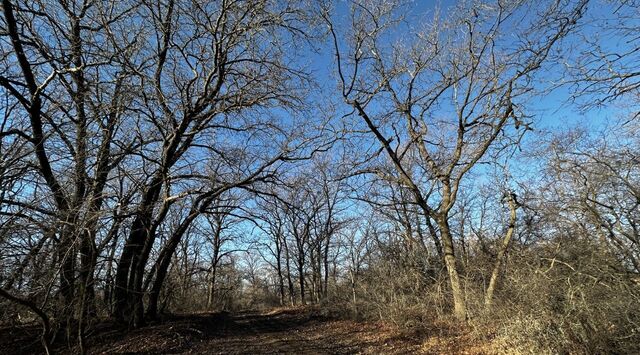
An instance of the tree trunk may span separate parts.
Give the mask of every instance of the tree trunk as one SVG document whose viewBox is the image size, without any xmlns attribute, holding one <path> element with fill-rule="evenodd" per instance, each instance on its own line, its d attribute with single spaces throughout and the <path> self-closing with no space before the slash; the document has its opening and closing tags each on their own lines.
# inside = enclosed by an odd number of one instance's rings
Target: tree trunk
<svg viewBox="0 0 640 355">
<path fill-rule="evenodd" d="M 295 293 L 294 284 L 291 275 L 291 270 L 289 250 L 286 240 L 283 240 L 283 244 L 285 252 L 286 269 L 289 295 L 290 305 L 293 306 L 295 305 Z"/>
<path fill-rule="evenodd" d="M 456 264 L 453 241 L 449 226 L 448 220 L 446 215 L 438 217 L 438 224 L 440 228 L 442 243 L 443 243 L 444 259 L 448 274 L 451 288 L 454 310 L 454 315 L 456 319 L 462 321 L 466 320 L 466 310 L 464 297 L 460 282 Z"/>
<path fill-rule="evenodd" d="M 144 195 L 136 214 L 136 218 L 132 224 L 130 233 L 123 249 L 116 271 L 114 296 L 115 300 L 114 305 L 114 315 L 119 322 L 126 323 L 130 326 L 137 327 L 142 325 L 143 321 L 140 307 L 142 302 L 141 281 L 139 289 L 135 287 L 138 283 L 136 280 L 140 271 L 141 257 L 141 253 L 146 241 L 151 227 L 153 206 L 157 202 L 162 186 L 162 175 L 157 173 Z"/>
<path fill-rule="evenodd" d="M 328 257 L 329 251 L 329 238 L 327 238 L 324 249 L 323 258 L 324 273 L 323 278 L 323 298 L 327 299 L 328 295 L 328 290 L 329 268 L 329 261 Z"/>
<path fill-rule="evenodd" d="M 277 241 L 276 244 L 276 268 L 278 280 L 279 294 L 279 298 L 280 306 L 284 306 L 285 300 L 285 296 L 284 283 L 282 271 L 281 252 L 281 248 L 282 248 L 279 241 Z"/>
<path fill-rule="evenodd" d="M 79 278 L 81 290 L 80 295 L 82 306 L 80 310 L 80 315 L 83 319 L 86 316 L 92 317 L 96 316 L 94 279 L 94 274 L 97 261 L 97 252 L 95 242 L 94 244 L 95 237 L 92 232 L 85 232 L 83 236 L 80 249 L 80 267 Z"/>
<path fill-rule="evenodd" d="M 354 316 L 356 316 L 357 318 L 358 312 L 357 303 L 356 282 L 357 277 L 356 275 L 356 271 L 351 269 L 350 274 L 351 287 L 352 295 L 352 299 Z"/>
<path fill-rule="evenodd" d="M 153 319 L 157 317 L 158 305 L 159 296 L 171 262 L 171 259 L 177 248 L 182 237 L 186 232 L 191 223 L 198 215 L 197 210 L 193 209 L 190 213 L 171 236 L 167 243 L 161 251 L 156 264 L 155 280 L 151 291 L 149 295 L 149 303 L 147 308 L 146 315 L 149 319 Z"/>
<path fill-rule="evenodd" d="M 207 304 L 207 309 L 211 311 L 212 309 L 213 311 L 213 304 L 215 297 L 215 287 L 216 279 L 217 263 L 216 263 L 212 265 L 212 269 L 209 281 L 208 293 Z"/>
<path fill-rule="evenodd" d="M 303 261 L 299 260 L 298 261 L 298 266 L 299 280 L 300 296 L 300 300 L 302 305 L 306 305 L 305 292 L 305 282 L 304 269 L 304 265 Z"/>
<path fill-rule="evenodd" d="M 60 237 L 61 241 L 58 246 L 58 259 L 61 263 L 60 280 L 60 290 L 59 288 L 60 300 L 63 307 L 61 318 L 59 319 L 69 321 L 73 318 L 75 299 L 75 268 L 76 250 L 70 232 L 64 227 Z"/>
<path fill-rule="evenodd" d="M 490 310 L 493 303 L 493 297 L 503 260 L 509 246 L 515 230 L 516 214 L 517 206 L 515 196 L 510 194 L 508 198 L 508 202 L 510 211 L 510 215 L 509 226 L 502 242 L 499 247 L 498 253 L 495 262 L 485 297 L 485 304 L 486 310 Z"/>
</svg>

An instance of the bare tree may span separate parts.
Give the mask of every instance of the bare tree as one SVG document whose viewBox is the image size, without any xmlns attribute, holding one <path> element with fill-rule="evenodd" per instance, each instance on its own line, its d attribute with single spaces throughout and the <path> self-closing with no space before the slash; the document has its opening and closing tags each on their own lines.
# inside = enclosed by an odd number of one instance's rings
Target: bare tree
<svg viewBox="0 0 640 355">
<path fill-rule="evenodd" d="M 3 112 L 0 150 L 12 149 L 2 157 L 2 223 L 31 227 L 37 241 L 28 241 L 27 251 L 5 283 L 6 289 L 15 288 L 28 266 L 42 259 L 49 263 L 50 274 L 31 279 L 34 285 L 44 283 L 36 297 L 48 302 L 50 292 L 56 293 L 55 320 L 66 325 L 68 339 L 77 336 L 83 352 L 86 326 L 96 314 L 96 277 L 104 280 L 106 307 L 122 322 L 136 327 L 144 323 L 143 306 L 144 280 L 154 280 L 152 296 L 161 288 L 171 258 L 193 221 L 204 213 L 222 192 L 272 179 L 286 161 L 311 155 L 320 132 L 296 124 L 290 113 L 300 112 L 309 79 L 289 47 L 305 39 L 306 13 L 298 1 L 164 1 L 153 3 L 132 0 L 106 4 L 93 1 L 6 1 L 2 2 L 0 88 L 7 105 Z M 192 203 L 172 237 L 159 243 L 156 232 L 165 229 L 166 216 L 184 208 L 185 199 Z M 149 260 L 155 249 L 161 250 L 153 267 L 149 268 Z M 47 248 L 54 248 L 56 253 L 37 258 Z M 70 328 L 78 323 L 77 333 Z"/>
<path fill-rule="evenodd" d="M 13 3 L 5 0 L 2 5 L 3 17 L 2 25 L 3 51 L 0 85 L 10 101 L 15 117 L 3 131 L 2 136 L 12 136 L 31 145 L 36 177 L 29 182 L 31 191 L 46 196 L 40 206 L 31 204 L 27 207 L 32 218 L 39 219 L 37 210 L 44 207 L 54 219 L 49 227 L 42 228 L 43 235 L 55 241 L 56 255 L 52 266 L 59 278 L 56 292 L 59 296 L 60 321 L 70 326 L 74 318 L 79 320 L 78 338 L 82 349 L 86 317 L 94 313 L 94 271 L 98 252 L 96 242 L 98 221 L 105 206 L 106 188 L 112 170 L 120 164 L 128 149 L 136 145 L 136 139 L 122 135 L 121 125 L 126 106 L 131 99 L 127 92 L 131 85 L 131 80 L 119 64 L 124 56 L 135 53 L 134 38 L 123 38 L 119 45 L 129 48 L 129 52 L 119 50 L 111 40 L 110 32 L 130 20 L 129 12 L 136 6 L 128 2 L 123 2 L 107 7 L 87 1 L 78 3 L 39 1 Z M 11 204 L 23 204 L 29 193 L 23 192 L 13 196 Z"/>
<path fill-rule="evenodd" d="M 198 2 L 180 3 L 168 1 L 155 6 L 143 4 L 140 15 L 152 19 L 145 30 L 152 39 L 145 44 L 151 57 L 140 63 L 130 59 L 127 65 L 138 69 L 148 86 L 141 89 L 148 96 L 143 109 L 149 120 L 145 123 L 150 135 L 158 140 L 158 144 L 151 144 L 142 157 L 150 172 L 144 180 L 140 200 L 118 266 L 116 276 L 115 315 L 121 320 L 136 327 L 144 323 L 141 286 L 150 251 L 155 239 L 152 226 L 162 223 L 164 213 L 175 199 L 187 194 L 194 196 L 193 207 L 162 255 L 161 269 L 166 269 L 172 253 L 187 227 L 215 198 L 218 193 L 236 185 L 245 185 L 275 163 L 284 159 L 293 149 L 290 136 L 283 141 L 257 142 L 257 136 L 267 137 L 273 131 L 272 139 L 282 135 L 268 110 L 271 105 L 294 108 L 300 101 L 296 94 L 305 76 L 288 64 L 288 54 L 284 50 L 286 44 L 302 33 L 299 27 L 302 14 L 293 1 L 280 6 L 270 1 L 210 2 L 203 4 Z M 220 181 L 218 176 L 202 176 L 196 171 L 202 166 L 186 163 L 201 154 L 226 163 L 245 158 L 245 164 L 252 160 L 254 165 L 238 167 L 244 169 L 229 181 Z M 183 176 L 194 177 L 204 183 L 203 189 L 196 184 L 171 196 L 169 187 Z M 245 148 L 223 149 L 222 145 L 252 136 L 254 140 L 245 141 Z M 259 159 L 251 149 L 259 149 L 272 156 Z M 275 44 L 267 49 L 260 44 L 265 40 Z M 157 282 L 161 284 L 162 272 L 156 272 Z M 214 185 L 207 189 L 208 180 Z M 274 147 L 284 147 L 278 152 Z"/>
<path fill-rule="evenodd" d="M 410 190 L 427 218 L 432 218 L 437 222 L 443 248 L 444 260 L 449 276 L 455 317 L 462 320 L 466 318 L 464 298 L 457 269 L 454 242 L 450 229 L 449 214 L 456 201 L 461 182 L 468 172 L 490 152 L 492 147 L 499 148 L 506 137 L 516 138 L 527 128 L 516 100 L 530 90 L 530 78 L 544 63 L 555 44 L 571 30 L 582 15 L 587 1 L 569 4 L 553 2 L 541 4 L 531 22 L 518 22 L 519 13 L 530 10 L 529 4 L 502 2 L 495 4 L 460 4 L 450 19 L 442 20 L 435 18 L 428 29 L 412 34 L 413 41 L 387 41 L 388 32 L 401 22 L 399 5 L 392 1 L 371 2 L 353 1 L 349 15 L 350 29 L 343 35 L 334 25 L 335 19 L 327 12 L 322 12 L 333 41 L 339 85 L 344 100 L 363 121 L 397 171 L 397 181 Z M 513 47 L 508 39 L 513 33 L 521 38 Z M 418 159 L 418 166 L 407 165 L 406 160 Z"/>
<path fill-rule="evenodd" d="M 351 293 L 351 299 L 354 313 L 357 317 L 358 311 L 358 305 L 357 290 L 359 285 L 361 274 L 365 267 L 367 256 L 370 251 L 370 245 L 374 239 L 372 235 L 376 233 L 374 222 L 370 220 L 360 224 L 356 225 L 355 228 L 346 231 L 346 237 L 347 263 Z"/>
<path fill-rule="evenodd" d="M 211 310 L 214 304 L 216 295 L 216 283 L 219 267 L 222 263 L 222 260 L 235 250 L 228 250 L 227 244 L 233 240 L 233 236 L 230 233 L 230 229 L 234 224 L 238 223 L 238 219 L 232 215 L 233 210 L 238 206 L 231 200 L 206 212 L 205 218 L 210 228 L 211 235 L 208 239 L 211 244 L 211 258 L 208 285 L 207 304 L 207 308 Z"/>
<path fill-rule="evenodd" d="M 596 2 L 591 11 L 587 12 L 584 25 L 581 31 L 574 36 L 581 44 L 571 52 L 567 54 L 563 63 L 567 69 L 567 74 L 560 83 L 569 85 L 572 92 L 572 99 L 578 103 L 583 108 L 603 107 L 614 102 L 631 107 L 632 117 L 637 117 L 637 98 L 640 87 L 640 73 L 637 68 L 637 64 L 640 59 L 637 52 L 640 48 L 640 42 L 636 34 L 640 28 L 635 20 L 640 9 L 640 3 L 633 0 L 615 1 L 603 0 Z"/>
<path fill-rule="evenodd" d="M 259 212 L 253 214 L 252 219 L 257 226 L 267 237 L 267 241 L 258 241 L 258 251 L 269 265 L 273 268 L 276 274 L 280 305 L 285 305 L 286 301 L 285 288 L 285 275 L 288 277 L 289 283 L 291 283 L 290 271 L 284 267 L 289 263 L 288 257 L 285 252 L 286 244 L 285 226 L 286 220 L 284 214 L 285 207 L 286 202 L 280 200 L 276 193 L 268 195 L 258 196 L 256 202 Z M 292 293 L 292 287 L 290 284 L 289 288 L 289 293 Z M 264 255 L 267 250 L 269 255 Z M 292 294 L 289 298 L 293 299 Z"/>
<path fill-rule="evenodd" d="M 558 217 L 570 224 L 577 224 L 589 235 L 596 239 L 603 249 L 615 257 L 620 264 L 614 267 L 634 273 L 640 272 L 640 239 L 638 213 L 640 206 L 640 188 L 637 171 L 638 165 L 636 130 L 633 125 L 613 130 L 620 142 L 612 147 L 603 137 L 591 137 L 585 134 L 575 133 L 554 141 L 550 148 L 552 153 L 548 170 L 555 180 L 549 186 L 546 198 L 555 203 L 562 212 Z"/>
</svg>

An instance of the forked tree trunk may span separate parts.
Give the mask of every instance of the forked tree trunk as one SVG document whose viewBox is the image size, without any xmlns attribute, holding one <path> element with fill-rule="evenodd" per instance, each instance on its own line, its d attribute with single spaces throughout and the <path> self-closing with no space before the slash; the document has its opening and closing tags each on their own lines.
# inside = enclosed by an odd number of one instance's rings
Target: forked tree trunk
<svg viewBox="0 0 640 355">
<path fill-rule="evenodd" d="M 149 319 L 153 319 L 157 317 L 158 311 L 158 304 L 159 296 L 171 262 L 171 259 L 175 252 L 183 235 L 185 234 L 192 221 L 198 216 L 198 212 L 194 208 L 171 236 L 169 240 L 161 251 L 155 266 L 156 271 L 155 278 L 152 288 L 149 294 L 149 300 L 146 313 L 146 317 Z M 140 307 L 143 307 L 142 303 L 142 299 L 140 296 Z"/>
</svg>

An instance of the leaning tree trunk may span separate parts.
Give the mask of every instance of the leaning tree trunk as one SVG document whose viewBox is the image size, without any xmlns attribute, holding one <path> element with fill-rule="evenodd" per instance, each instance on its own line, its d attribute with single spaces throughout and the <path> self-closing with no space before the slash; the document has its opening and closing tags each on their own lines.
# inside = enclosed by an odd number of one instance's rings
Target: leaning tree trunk
<svg viewBox="0 0 640 355">
<path fill-rule="evenodd" d="M 116 270 L 114 296 L 115 300 L 114 305 L 114 316 L 121 323 L 126 323 L 130 326 L 137 327 L 142 325 L 143 319 L 140 308 L 142 301 L 142 296 L 141 289 L 136 289 L 135 286 L 136 273 L 140 270 L 139 265 L 141 262 L 143 247 L 147 241 L 149 231 L 151 227 L 152 219 L 153 207 L 158 200 L 163 183 L 161 173 L 156 173 L 156 175 L 149 185 L 138 208 L 134 222 L 132 223 L 131 230 L 127 239 Z"/>
<path fill-rule="evenodd" d="M 146 318 L 153 319 L 157 317 L 159 296 L 167 274 L 171 261 L 171 259 L 177 248 L 183 235 L 186 233 L 191 223 L 199 214 L 198 209 L 193 206 L 191 212 L 174 232 L 167 243 L 161 251 L 156 264 L 155 280 L 152 288 L 149 294 L 149 302 L 147 307 Z M 207 202 L 203 203 L 206 207 Z"/>
<path fill-rule="evenodd" d="M 485 298 L 485 306 L 487 310 L 491 309 L 493 302 L 493 297 L 499 275 L 504 257 L 507 251 L 515 230 L 517 203 L 514 195 L 510 194 L 508 198 L 508 202 L 510 211 L 510 217 L 508 229 L 500 246 L 486 293 Z"/>
</svg>

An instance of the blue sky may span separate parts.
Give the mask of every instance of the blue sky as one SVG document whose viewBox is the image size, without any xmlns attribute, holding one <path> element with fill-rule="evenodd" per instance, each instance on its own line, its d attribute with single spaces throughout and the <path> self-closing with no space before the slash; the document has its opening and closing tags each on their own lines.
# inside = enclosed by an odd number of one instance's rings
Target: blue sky
<svg viewBox="0 0 640 355">
<path fill-rule="evenodd" d="M 523 109 L 530 117 L 534 131 L 527 134 L 522 144 L 526 148 L 533 148 L 547 132 L 554 133 L 563 132 L 575 127 L 594 132 L 603 130 L 629 111 L 621 108 L 618 103 L 608 103 L 601 107 L 581 108 L 579 104 L 597 99 L 589 95 L 582 96 L 578 103 L 572 101 L 573 87 L 565 85 L 549 90 L 550 85 L 562 82 L 566 70 L 560 59 L 557 64 L 549 65 L 539 72 L 535 86 L 537 90 L 545 90 L 543 94 L 535 95 L 521 105 Z M 587 37 L 602 44 L 602 48 L 608 50 L 625 48 L 628 44 L 622 40 L 614 41 L 609 40 L 610 33 L 601 30 L 601 26 L 611 23 L 615 4 L 611 2 L 593 1 L 581 21 L 578 31 L 566 37 L 558 45 L 565 61 L 571 62 L 580 57 L 583 52 L 592 49 L 583 42 Z M 413 1 L 406 6 L 405 24 L 396 29 L 393 35 L 400 37 L 408 35 L 418 30 L 420 26 L 432 21 L 436 7 L 440 6 L 443 16 L 447 15 L 447 9 L 456 4 L 456 1 Z M 330 47 L 309 56 L 311 66 L 324 89 L 328 91 L 322 95 L 336 100 L 339 113 L 351 110 L 345 103 L 341 105 L 335 72 L 335 59 Z M 522 160 L 514 159 L 509 163 L 517 170 L 538 173 L 537 168 Z M 346 16 L 347 1 L 342 1 L 338 7 L 336 18 L 337 23 Z M 485 168 L 481 166 L 474 170 L 482 177 L 479 181 L 486 181 L 490 177 Z M 357 117 L 353 117 L 353 124 L 361 124 Z M 417 24 L 413 28 L 410 24 Z"/>
<path fill-rule="evenodd" d="M 621 112 L 617 110 L 615 105 L 609 105 L 595 109 L 585 110 L 579 109 L 575 103 L 571 102 L 571 94 L 569 86 L 563 86 L 545 95 L 538 97 L 527 106 L 528 113 L 535 114 L 535 128 L 555 131 L 565 129 L 569 125 L 591 126 L 595 129 L 600 129 L 609 120 L 620 116 Z M 566 48 L 564 55 L 568 56 L 567 60 L 575 59 L 585 48 L 582 42 L 582 35 L 593 38 L 599 35 L 605 36 L 601 42 L 605 49 L 624 48 L 627 44 L 621 41 L 615 42 L 607 40 L 606 33 L 601 33 L 600 26 L 611 17 L 615 5 L 610 2 L 593 1 L 591 4 L 579 30 L 580 34 L 575 33 L 563 40 L 562 46 Z M 437 7 L 441 8 L 441 12 L 445 17 L 449 9 L 459 2 L 454 0 L 440 1 L 416 0 L 408 2 L 404 8 L 408 10 L 405 16 L 406 24 L 417 24 L 415 28 L 405 27 L 398 28 L 395 32 L 408 34 L 417 30 L 423 25 L 432 21 Z M 318 53 L 309 53 L 306 58 L 313 73 L 325 90 L 335 92 L 325 93 L 328 97 L 335 93 L 337 78 L 335 74 L 335 60 L 333 52 L 326 43 L 318 46 L 322 50 Z M 551 79 L 555 82 L 559 82 L 564 68 L 558 66 L 554 68 L 549 68 L 544 78 L 547 82 Z M 343 19 L 346 14 L 348 1 L 341 1 L 337 7 L 337 20 Z M 583 97 L 582 102 L 590 100 Z"/>
</svg>

